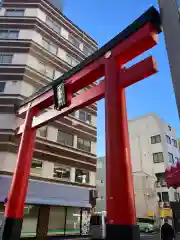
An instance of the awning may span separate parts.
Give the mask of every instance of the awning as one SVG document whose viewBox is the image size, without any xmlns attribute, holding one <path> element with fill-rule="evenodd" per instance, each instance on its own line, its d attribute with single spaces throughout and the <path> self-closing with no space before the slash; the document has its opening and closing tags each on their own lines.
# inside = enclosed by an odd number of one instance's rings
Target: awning
<svg viewBox="0 0 180 240">
<path fill-rule="evenodd" d="M 68 206 L 81 207 L 90 208 L 91 206 L 89 203 L 89 189 L 87 188 L 68 185 L 64 184 L 52 183 L 43 181 L 35 180 L 29 180 L 27 197 L 26 198 L 26 203 L 33 204 L 59 205 L 64 206 Z M 8 195 L 8 191 L 9 191 L 12 178 L 11 176 L 5 176 L 1 175 L 0 178 L 0 202 L 4 202 L 5 199 Z"/>
</svg>

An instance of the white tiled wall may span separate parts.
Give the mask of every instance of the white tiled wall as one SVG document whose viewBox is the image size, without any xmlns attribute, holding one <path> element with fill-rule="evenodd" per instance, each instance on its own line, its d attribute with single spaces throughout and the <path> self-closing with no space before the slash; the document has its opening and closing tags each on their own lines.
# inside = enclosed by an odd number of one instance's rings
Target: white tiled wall
<svg viewBox="0 0 180 240">
<path fill-rule="evenodd" d="M 0 152 L 0 170 L 3 170 L 9 172 L 13 172 L 15 168 L 16 164 L 16 154 L 11 153 L 7 152 Z"/>
<path fill-rule="evenodd" d="M 15 129 L 16 127 L 16 122 L 17 120 L 15 115 L 13 114 L 0 114 L 0 129 Z"/>
<path fill-rule="evenodd" d="M 20 93 L 21 85 L 21 81 L 6 81 L 4 92 L 6 94 L 18 94 Z"/>
<path fill-rule="evenodd" d="M 26 53 L 15 53 L 13 56 L 12 60 L 12 64 L 18 64 L 21 65 L 19 64 L 25 65 L 28 59 L 28 54 Z"/>
<path fill-rule="evenodd" d="M 69 33 L 66 29 L 62 27 L 61 30 L 61 35 L 66 39 L 68 39 L 69 35 Z"/>
<path fill-rule="evenodd" d="M 43 161 L 42 174 L 41 176 L 47 178 L 51 178 L 52 179 L 53 178 L 54 168 L 54 163 L 46 161 Z"/>
<path fill-rule="evenodd" d="M 25 11 L 24 16 L 27 17 L 38 17 L 38 9 L 36 8 L 26 8 Z"/>
</svg>

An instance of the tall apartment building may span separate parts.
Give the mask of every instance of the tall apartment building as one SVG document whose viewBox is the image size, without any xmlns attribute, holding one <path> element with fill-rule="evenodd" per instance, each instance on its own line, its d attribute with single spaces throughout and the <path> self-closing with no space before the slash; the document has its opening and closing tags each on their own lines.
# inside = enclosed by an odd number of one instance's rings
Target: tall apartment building
<svg viewBox="0 0 180 240">
<path fill-rule="evenodd" d="M 18 148 L 18 138 L 14 135 L 17 124 L 23 121 L 15 116 L 15 110 L 14 105 L 18 103 L 31 95 L 41 88 L 57 78 L 97 50 L 97 43 L 86 33 L 74 24 L 55 7 L 52 3 L 47 0 L 5 0 L 0 12 L 0 203 L 0 211 L 4 212 L 4 206 L 3 201 L 7 197 L 12 175 L 16 164 L 16 156 Z M 31 168 L 31 173 L 26 201 L 25 214 L 22 233 L 23 236 L 36 236 L 37 226 L 46 226 L 46 234 L 51 235 L 66 234 L 81 234 L 80 226 L 83 226 L 82 221 L 86 221 L 87 209 L 90 209 L 89 198 L 89 189 L 95 188 L 96 156 L 96 122 L 97 108 L 96 104 L 92 104 L 84 109 L 80 110 L 47 125 L 39 129 L 37 133 L 36 143 Z M 43 213 L 45 217 L 38 217 L 39 213 Z"/>
<path fill-rule="evenodd" d="M 154 113 L 128 121 L 131 152 L 132 165 L 134 181 L 134 187 L 136 204 L 137 216 L 151 215 L 152 210 L 157 215 L 157 207 L 159 210 L 160 216 L 171 215 L 170 204 L 169 206 L 170 201 L 179 201 L 179 193 L 172 189 L 168 189 L 165 180 L 164 175 L 167 164 L 174 164 L 178 161 L 180 161 L 180 154 L 177 141 L 176 130 L 162 120 Z M 98 171 L 105 172 L 105 163 L 102 165 L 102 159 L 99 159 L 97 164 L 100 168 L 97 168 L 97 184 L 100 194 L 103 193 L 102 189 L 104 185 L 102 185 L 104 175 Z M 98 200 L 98 207 L 105 204 L 100 201 L 106 196 L 102 195 Z M 100 169 L 103 167 L 104 165 L 104 170 Z"/>
</svg>

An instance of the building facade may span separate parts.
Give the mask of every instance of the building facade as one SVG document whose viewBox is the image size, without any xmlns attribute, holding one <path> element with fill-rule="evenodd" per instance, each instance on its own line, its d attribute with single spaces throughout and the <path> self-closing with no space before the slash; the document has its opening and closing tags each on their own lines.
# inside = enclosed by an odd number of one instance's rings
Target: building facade
<svg viewBox="0 0 180 240">
<path fill-rule="evenodd" d="M 167 215 L 171 216 L 170 201 L 179 201 L 179 193 L 173 189 L 168 189 L 167 186 L 164 175 L 167 164 L 175 164 L 180 160 L 180 155 L 176 133 L 176 130 L 162 120 L 154 113 L 128 121 L 132 164 L 133 174 L 137 216 L 152 216 L 153 214 L 162 216 Z M 97 167 L 97 184 L 98 190 L 100 182 L 106 180 L 100 178 L 105 176 L 99 173 Z M 106 197 L 100 195 L 98 201 L 100 205 L 105 206 L 101 199 Z M 103 168 L 105 164 L 99 164 Z M 103 194 L 102 188 L 99 192 Z M 98 162 L 103 160 L 99 159 Z"/>
<path fill-rule="evenodd" d="M 0 10 L 0 126 L 0 192 L 1 212 L 4 210 L 3 200 L 7 197 L 13 172 L 16 165 L 16 156 L 18 148 L 19 138 L 15 136 L 15 128 L 23 121 L 15 116 L 15 106 L 41 88 L 62 75 L 98 49 L 97 43 L 87 34 L 74 24 L 55 7 L 52 3 L 47 0 L 29 0 L 27 1 L 5 0 Z M 38 129 L 37 134 L 35 148 L 32 161 L 30 180 L 26 202 L 25 213 L 22 234 L 24 237 L 29 236 L 35 236 L 37 233 L 37 225 L 42 227 L 46 226 L 45 231 L 41 229 L 38 232 L 51 235 L 66 234 L 79 234 L 81 231 L 80 226 L 83 226 L 82 221 L 87 214 L 86 210 L 90 208 L 89 199 L 89 189 L 95 188 L 96 166 L 96 125 L 97 107 L 95 103 L 81 110 L 80 110 Z M 46 215 L 46 217 L 38 217 L 40 212 Z M 62 222 L 56 221 L 57 218 L 62 220 Z"/>
</svg>

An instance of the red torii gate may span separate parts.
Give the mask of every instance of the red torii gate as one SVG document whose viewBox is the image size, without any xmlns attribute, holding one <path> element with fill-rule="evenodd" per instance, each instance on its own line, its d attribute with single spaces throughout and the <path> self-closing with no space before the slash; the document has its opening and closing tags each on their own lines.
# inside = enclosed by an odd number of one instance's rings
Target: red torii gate
<svg viewBox="0 0 180 240">
<path fill-rule="evenodd" d="M 1 239 L 6 240 L 16 240 L 20 238 L 23 216 L 23 212 L 27 189 L 29 175 L 37 128 L 41 127 L 49 122 L 95 102 L 105 97 L 106 131 L 106 170 L 107 182 L 106 186 L 107 192 L 107 230 L 106 239 L 110 240 L 121 239 L 139 239 L 139 231 L 136 225 L 136 216 L 130 155 L 130 150 L 128 134 L 128 126 L 126 109 L 125 88 L 157 72 L 156 64 L 151 56 L 129 68 L 125 68 L 124 64 L 157 44 L 158 35 L 161 31 L 159 14 L 153 6 L 150 9 L 118 35 L 95 53 L 77 66 L 49 85 L 39 91 L 34 95 L 23 102 L 17 111 L 18 116 L 26 115 L 24 123 L 17 130 L 18 135 L 22 134 L 17 157 L 17 163 L 12 182 L 5 211 L 5 219 L 1 234 Z M 104 75 L 104 80 L 90 89 L 76 96 L 72 95 L 81 89 L 91 84 Z M 56 105 L 61 110 L 53 110 L 43 113 L 40 112 L 50 106 L 54 103 L 54 95 Z M 62 95 L 64 88 L 66 96 Z"/>
</svg>

